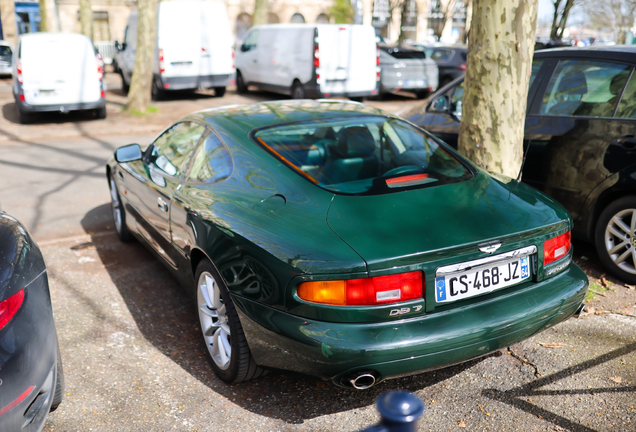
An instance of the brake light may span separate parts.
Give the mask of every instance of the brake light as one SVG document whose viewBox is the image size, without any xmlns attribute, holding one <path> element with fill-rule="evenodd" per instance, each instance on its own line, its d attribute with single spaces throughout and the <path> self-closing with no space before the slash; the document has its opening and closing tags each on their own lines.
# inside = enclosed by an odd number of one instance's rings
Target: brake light
<svg viewBox="0 0 636 432">
<path fill-rule="evenodd" d="M 320 79 L 320 75 L 317 69 L 320 67 L 320 63 L 319 46 L 317 42 L 315 42 L 314 45 L 314 67 L 316 70 L 316 80 Z"/>
<path fill-rule="evenodd" d="M 104 73 L 103 66 L 103 62 L 101 54 L 97 54 L 96 57 L 97 68 L 98 80 L 102 81 Z"/>
<path fill-rule="evenodd" d="M 423 291 L 425 282 L 421 271 L 358 279 L 303 282 L 297 289 L 298 297 L 304 300 L 317 303 L 346 306 L 387 304 L 423 298 Z"/>
<path fill-rule="evenodd" d="M 570 231 L 553 238 L 546 240 L 544 244 L 544 265 L 549 264 L 567 255 L 570 250 L 571 246 L 571 233 Z"/>
<path fill-rule="evenodd" d="M 20 290 L 0 303 L 0 329 L 2 329 L 15 315 L 19 309 L 23 302 L 24 296 L 24 289 Z"/>
<path fill-rule="evenodd" d="M 232 52 L 232 69 L 235 69 L 235 53 L 233 49 Z"/>
<path fill-rule="evenodd" d="M 376 44 L 376 81 L 378 81 L 379 82 L 381 78 L 380 73 L 380 49 L 378 44 Z"/>
<path fill-rule="evenodd" d="M 23 78 L 22 73 L 21 64 L 18 60 L 17 67 L 17 79 L 19 83 L 23 83 Z"/>
<path fill-rule="evenodd" d="M 163 49 L 159 49 L 158 53 L 159 67 L 159 72 L 160 74 L 165 73 L 164 62 L 164 58 Z"/>
<path fill-rule="evenodd" d="M 466 63 L 462 63 L 460 66 L 460 68 L 462 71 L 466 71 Z"/>
</svg>

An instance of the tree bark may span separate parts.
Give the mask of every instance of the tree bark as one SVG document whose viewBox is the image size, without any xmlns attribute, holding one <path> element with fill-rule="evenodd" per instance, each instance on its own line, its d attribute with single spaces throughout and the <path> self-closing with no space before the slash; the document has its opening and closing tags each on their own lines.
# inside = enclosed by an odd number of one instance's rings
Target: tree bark
<svg viewBox="0 0 636 432">
<path fill-rule="evenodd" d="M 468 53 L 462 118 L 460 124 L 458 147 L 460 152 L 485 170 L 500 173 L 513 178 L 518 175 L 523 155 L 523 140 L 528 88 L 534 50 L 538 0 L 474 0 L 471 33 Z"/>
<path fill-rule="evenodd" d="M 560 12 L 559 7 L 560 9 L 561 1 L 563 0 L 554 0 L 553 2 L 554 10 L 552 23 L 550 35 L 550 40 L 556 40 L 557 36 L 559 18 Z"/>
<path fill-rule="evenodd" d="M 575 0 L 567 0 L 558 26 L 556 36 L 557 40 L 561 40 L 563 37 L 570 11 L 574 4 Z"/>
<path fill-rule="evenodd" d="M 81 33 L 93 39 L 93 16 L 92 9 L 91 0 L 79 0 L 80 11 L 80 19 Z"/>
<path fill-rule="evenodd" d="M 473 2 L 473 0 L 468 0 L 466 6 L 466 19 L 464 37 L 464 42 L 467 43 L 469 39 L 472 20 Z"/>
<path fill-rule="evenodd" d="M 43 32 L 47 32 L 52 31 L 47 27 L 49 27 L 48 22 L 48 18 L 47 1 L 45 0 L 39 0 L 40 16 L 40 31 Z"/>
<path fill-rule="evenodd" d="M 16 20 L 15 15 L 15 4 L 13 0 L 0 0 L 0 17 L 2 24 L 2 29 L 5 41 L 11 43 L 12 47 L 15 49 L 17 45 L 17 41 L 18 37 Z"/>
<path fill-rule="evenodd" d="M 253 23 L 254 26 L 259 25 L 267 24 L 269 20 L 269 0 L 254 0 L 254 4 Z"/>
<path fill-rule="evenodd" d="M 145 113 L 150 102 L 153 76 L 153 69 L 155 62 L 156 52 L 157 10 L 157 0 L 138 0 L 138 35 L 135 61 L 128 98 L 127 110 Z"/>
<path fill-rule="evenodd" d="M 444 18 L 442 30 L 440 38 L 441 42 L 453 42 L 452 32 L 453 20 L 454 11 L 457 0 L 444 0 L 441 2 L 444 8 Z"/>
</svg>

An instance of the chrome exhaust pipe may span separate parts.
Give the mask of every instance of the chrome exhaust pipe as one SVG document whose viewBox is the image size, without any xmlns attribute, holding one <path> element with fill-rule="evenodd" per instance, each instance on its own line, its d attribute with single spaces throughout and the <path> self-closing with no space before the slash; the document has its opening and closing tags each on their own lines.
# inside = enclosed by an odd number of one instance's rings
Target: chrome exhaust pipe
<svg viewBox="0 0 636 432">
<path fill-rule="evenodd" d="M 371 387 L 376 384 L 376 379 L 375 372 L 371 371 L 360 371 L 351 375 L 349 381 L 354 388 L 358 390 L 363 390 L 367 389 Z"/>
<path fill-rule="evenodd" d="M 573 317 L 575 318 L 579 318 L 584 311 L 585 309 L 585 304 L 582 303 L 574 314 Z"/>
</svg>

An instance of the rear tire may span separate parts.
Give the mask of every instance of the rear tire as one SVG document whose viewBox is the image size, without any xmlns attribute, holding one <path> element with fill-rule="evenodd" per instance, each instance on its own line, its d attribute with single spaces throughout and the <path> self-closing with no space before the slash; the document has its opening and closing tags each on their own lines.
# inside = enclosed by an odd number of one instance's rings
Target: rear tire
<svg viewBox="0 0 636 432">
<path fill-rule="evenodd" d="M 429 91 L 425 89 L 426 90 L 419 90 L 415 92 L 415 95 L 417 99 L 424 99 L 428 97 L 430 93 Z"/>
<path fill-rule="evenodd" d="M 57 356 L 56 375 L 56 379 L 52 402 L 50 407 L 49 412 L 55 411 L 63 401 L 64 383 L 64 376 L 62 363 L 62 359 L 58 341 L 56 339 L 57 345 Z"/>
<path fill-rule="evenodd" d="M 130 88 L 130 84 L 126 82 L 125 76 L 123 71 L 121 70 L 120 69 L 120 73 L 122 84 L 122 91 L 126 94 L 128 94 Z"/>
<path fill-rule="evenodd" d="M 130 242 L 133 238 L 131 233 L 126 224 L 126 213 L 116 186 L 115 180 L 112 173 L 109 176 L 109 187 L 111 195 L 111 210 L 117 234 L 122 242 Z"/>
<path fill-rule="evenodd" d="M 303 86 L 299 81 L 295 81 L 293 85 L 292 84 L 291 95 L 292 99 L 305 99 L 305 91 Z"/>
<path fill-rule="evenodd" d="M 16 109 L 17 119 L 20 124 L 26 124 L 30 123 L 33 119 L 33 115 L 29 113 L 27 113 L 21 110 L 18 104 L 16 102 Z"/>
<path fill-rule="evenodd" d="M 98 119 L 105 119 L 107 115 L 107 111 L 105 105 L 104 107 L 95 109 L 95 117 Z"/>
<path fill-rule="evenodd" d="M 627 196 L 614 201 L 605 208 L 598 219 L 595 231 L 595 245 L 601 262 L 608 271 L 623 281 L 630 284 L 636 284 L 636 196 Z"/>
<path fill-rule="evenodd" d="M 153 101 L 159 101 L 163 99 L 165 95 L 164 91 L 157 85 L 157 81 L 153 78 L 152 85 L 151 93 L 151 97 Z"/>
<path fill-rule="evenodd" d="M 236 81 L 237 93 L 242 94 L 244 94 L 248 92 L 248 88 L 242 76 L 241 72 L 237 70 L 236 75 Z"/>
<path fill-rule="evenodd" d="M 222 86 L 224 87 L 215 87 L 214 89 L 216 98 L 217 97 L 222 97 L 225 95 L 226 91 L 226 87 Z"/>
<path fill-rule="evenodd" d="M 364 97 L 350 97 L 349 99 L 352 101 L 362 103 L 364 101 Z"/>
<path fill-rule="evenodd" d="M 246 381 L 263 375 L 265 371 L 258 366 L 252 356 L 243 331 L 237 312 L 230 295 L 223 281 L 210 261 L 204 259 L 199 263 L 196 273 L 196 291 L 199 320 L 208 358 L 217 376 L 222 380 L 228 383 L 236 383 Z"/>
</svg>

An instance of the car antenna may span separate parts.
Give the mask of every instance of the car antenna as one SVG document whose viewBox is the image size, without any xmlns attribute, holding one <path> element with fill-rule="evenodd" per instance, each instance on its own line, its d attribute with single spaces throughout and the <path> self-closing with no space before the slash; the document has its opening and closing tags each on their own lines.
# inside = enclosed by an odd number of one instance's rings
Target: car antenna
<svg viewBox="0 0 636 432">
<path fill-rule="evenodd" d="M 528 143 L 525 149 L 522 161 L 522 165 L 521 165 L 517 179 L 516 178 L 517 183 L 519 183 L 521 179 L 522 175 L 522 171 L 525 164 L 526 159 L 530 144 L 531 144 L 532 139 L 529 139 Z"/>
</svg>

